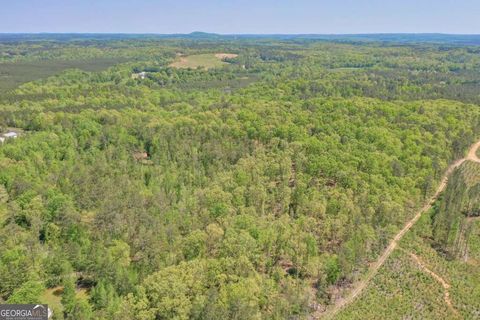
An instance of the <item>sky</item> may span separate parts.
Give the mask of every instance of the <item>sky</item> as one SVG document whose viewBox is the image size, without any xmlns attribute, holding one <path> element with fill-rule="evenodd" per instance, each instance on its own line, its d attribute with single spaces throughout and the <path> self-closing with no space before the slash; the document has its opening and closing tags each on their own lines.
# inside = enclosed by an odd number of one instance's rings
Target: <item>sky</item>
<svg viewBox="0 0 480 320">
<path fill-rule="evenodd" d="M 64 33 L 74 32 L 83 33 L 187 33 L 198 31 L 226 34 L 325 34 L 382 33 L 433 33 L 480 34 L 480 0 L 306 0 L 164 0 L 0 0 L 0 33 L 36 33 L 41 32 Z"/>
</svg>

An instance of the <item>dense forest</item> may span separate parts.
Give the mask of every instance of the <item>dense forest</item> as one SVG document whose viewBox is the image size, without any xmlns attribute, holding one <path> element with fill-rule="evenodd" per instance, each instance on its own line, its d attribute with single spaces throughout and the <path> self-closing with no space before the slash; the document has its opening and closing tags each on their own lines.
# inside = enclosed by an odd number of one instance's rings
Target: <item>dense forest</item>
<svg viewBox="0 0 480 320">
<path fill-rule="evenodd" d="M 467 244 L 469 243 L 469 238 L 475 234 L 472 234 L 474 220 L 480 217 L 480 169 L 479 165 L 475 163 L 468 163 L 455 173 L 444 196 L 433 213 L 434 224 L 433 233 L 434 239 L 439 249 L 440 249 L 451 258 L 455 258 L 467 260 L 469 248 Z"/>
<path fill-rule="evenodd" d="M 307 319 L 314 308 L 327 308 L 362 275 L 395 234 L 435 190 L 448 164 L 461 156 L 480 135 L 480 47 L 449 43 L 406 43 L 290 38 L 184 38 L 114 37 L 110 39 L 71 38 L 63 39 L 13 38 L 0 42 L 0 133 L 15 132 L 17 138 L 6 138 L 0 147 L 0 303 L 49 303 L 55 319 Z M 465 238 L 458 222 L 465 216 L 478 215 L 478 184 L 467 187 L 462 179 L 476 168 L 467 167 L 455 173 L 453 183 L 422 225 L 432 229 L 427 253 L 462 261 L 469 240 L 474 251 L 479 242 Z M 477 317 L 467 305 L 462 312 L 467 319 Z M 231 54 L 215 64 L 215 53 Z M 363 299 L 361 308 L 375 312 Z M 180 67 L 185 60 L 198 67 Z M 347 309 L 344 319 L 356 314 Z M 208 54 L 211 65 L 202 64 Z M 460 249 L 454 240 L 463 238 Z"/>
</svg>

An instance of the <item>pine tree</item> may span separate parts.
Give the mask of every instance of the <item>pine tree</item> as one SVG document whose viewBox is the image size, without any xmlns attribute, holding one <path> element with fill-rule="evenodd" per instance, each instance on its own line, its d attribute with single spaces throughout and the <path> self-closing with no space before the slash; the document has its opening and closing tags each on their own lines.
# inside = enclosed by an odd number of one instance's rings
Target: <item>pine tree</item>
<svg viewBox="0 0 480 320">
<path fill-rule="evenodd" d="M 62 296 L 61 301 L 64 308 L 64 312 L 65 316 L 66 316 L 72 312 L 75 306 L 76 301 L 75 294 L 75 283 L 73 278 L 69 278 L 65 280 L 63 293 Z"/>
</svg>

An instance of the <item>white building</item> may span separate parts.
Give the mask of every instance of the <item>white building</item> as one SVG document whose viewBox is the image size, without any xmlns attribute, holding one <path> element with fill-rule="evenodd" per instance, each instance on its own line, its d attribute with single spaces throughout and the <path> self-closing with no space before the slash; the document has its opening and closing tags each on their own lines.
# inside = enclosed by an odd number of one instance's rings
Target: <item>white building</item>
<svg viewBox="0 0 480 320">
<path fill-rule="evenodd" d="M 147 73 L 145 72 L 139 72 L 141 73 L 136 73 L 132 74 L 132 78 L 135 79 L 145 79 L 147 75 Z"/>
<path fill-rule="evenodd" d="M 8 139 L 14 139 L 18 137 L 18 134 L 15 132 L 11 131 L 1 135 L 0 136 L 0 144 L 2 144 Z"/>
<path fill-rule="evenodd" d="M 12 131 L 8 132 L 4 134 L 3 135 L 4 138 L 17 138 L 18 134 L 15 132 Z"/>
</svg>

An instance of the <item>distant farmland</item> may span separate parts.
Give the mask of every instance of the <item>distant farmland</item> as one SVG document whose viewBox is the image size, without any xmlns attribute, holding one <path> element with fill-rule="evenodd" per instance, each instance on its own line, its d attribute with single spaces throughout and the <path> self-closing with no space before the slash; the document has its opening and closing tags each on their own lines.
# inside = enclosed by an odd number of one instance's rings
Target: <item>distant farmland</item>
<svg viewBox="0 0 480 320">
<path fill-rule="evenodd" d="M 0 63 L 0 93 L 13 89 L 24 83 L 48 77 L 67 69 L 77 68 L 86 71 L 100 71 L 123 61 L 123 59 L 103 58 L 94 58 L 96 59 L 73 60 L 54 60 L 32 61 L 24 61 L 12 63 Z"/>
<path fill-rule="evenodd" d="M 190 68 L 195 69 L 199 67 L 208 69 L 212 68 L 221 67 L 229 64 L 223 60 L 229 58 L 234 58 L 238 56 L 236 54 L 220 53 L 215 54 L 211 53 L 212 54 L 201 54 L 186 56 L 182 56 L 178 57 L 176 61 L 170 64 L 171 67 L 178 68 Z"/>
</svg>

